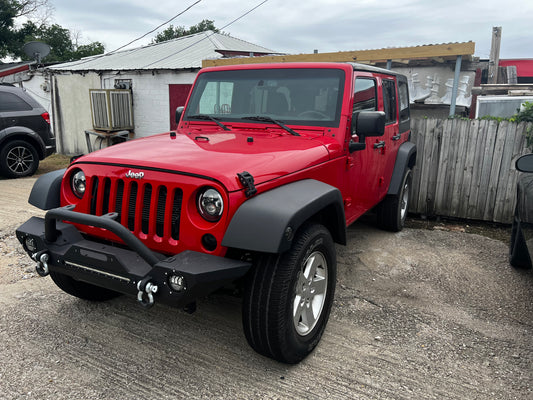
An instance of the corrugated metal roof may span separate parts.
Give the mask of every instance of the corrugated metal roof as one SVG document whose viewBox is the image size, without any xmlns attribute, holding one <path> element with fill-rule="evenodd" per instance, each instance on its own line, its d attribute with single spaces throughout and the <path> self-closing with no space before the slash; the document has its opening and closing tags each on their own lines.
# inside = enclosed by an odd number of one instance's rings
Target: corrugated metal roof
<svg viewBox="0 0 533 400">
<path fill-rule="evenodd" d="M 118 52 L 85 58 L 77 61 L 60 64 L 49 67 L 50 70 L 77 71 L 130 70 L 178 69 L 201 68 L 203 59 L 222 58 L 221 54 L 215 50 L 247 52 L 266 54 L 275 54 L 275 51 L 223 34 L 207 31 L 155 44 Z"/>
</svg>

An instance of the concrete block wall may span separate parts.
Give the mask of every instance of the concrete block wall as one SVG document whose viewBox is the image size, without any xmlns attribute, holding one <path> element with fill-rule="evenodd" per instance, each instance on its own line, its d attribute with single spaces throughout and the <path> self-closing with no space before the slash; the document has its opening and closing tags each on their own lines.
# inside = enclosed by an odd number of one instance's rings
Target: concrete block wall
<svg viewBox="0 0 533 400">
<path fill-rule="evenodd" d="M 115 73 L 102 75 L 102 88 L 107 89 L 113 89 L 117 79 L 131 79 L 132 83 L 135 135 L 136 138 L 143 137 L 159 133 L 170 131 L 170 119 L 175 115 L 169 111 L 169 84 L 192 84 L 196 76 L 196 72 L 153 72 L 149 72 L 135 72 L 131 73 L 125 72 L 121 72 L 119 76 Z"/>
</svg>

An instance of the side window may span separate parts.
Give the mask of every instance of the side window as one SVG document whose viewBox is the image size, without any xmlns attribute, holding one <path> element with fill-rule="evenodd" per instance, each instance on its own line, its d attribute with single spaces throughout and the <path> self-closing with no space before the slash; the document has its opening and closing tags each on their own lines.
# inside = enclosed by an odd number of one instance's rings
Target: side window
<svg viewBox="0 0 533 400">
<path fill-rule="evenodd" d="M 356 78 L 355 84 L 353 112 L 360 111 L 372 111 L 377 110 L 377 85 L 375 79 L 365 78 Z"/>
<path fill-rule="evenodd" d="M 408 86 L 407 82 L 403 80 L 399 80 L 398 83 L 400 103 L 400 122 L 404 122 L 408 120 L 410 116 L 409 113 L 409 105 Z"/>
<path fill-rule="evenodd" d="M 17 96 L 11 93 L 5 92 L 0 92 L 0 112 L 23 111 L 33 110 L 31 106 L 23 100 Z"/>
<path fill-rule="evenodd" d="M 386 124 L 393 123 L 397 121 L 397 106 L 396 91 L 395 82 L 391 80 L 383 80 L 383 85 L 382 83 L 383 91 L 384 110 L 386 117 Z"/>
</svg>

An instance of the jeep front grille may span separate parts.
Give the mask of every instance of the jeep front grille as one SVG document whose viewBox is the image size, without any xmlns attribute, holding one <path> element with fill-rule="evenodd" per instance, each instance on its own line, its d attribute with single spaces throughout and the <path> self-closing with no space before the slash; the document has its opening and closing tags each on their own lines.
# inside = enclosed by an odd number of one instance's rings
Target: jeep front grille
<svg viewBox="0 0 533 400">
<path fill-rule="evenodd" d="M 116 212 L 120 215 L 116 220 L 137 235 L 141 234 L 163 238 L 178 240 L 183 192 L 178 188 L 169 188 L 164 185 L 154 185 L 148 183 L 112 178 L 92 177 L 88 192 L 90 196 L 90 215 L 102 215 L 112 212 Z"/>
</svg>

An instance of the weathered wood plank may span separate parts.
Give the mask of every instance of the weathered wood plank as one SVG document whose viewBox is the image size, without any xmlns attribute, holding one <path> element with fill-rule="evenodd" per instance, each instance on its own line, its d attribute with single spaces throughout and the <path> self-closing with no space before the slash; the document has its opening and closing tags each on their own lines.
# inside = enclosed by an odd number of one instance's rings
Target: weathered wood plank
<svg viewBox="0 0 533 400">
<path fill-rule="evenodd" d="M 409 212 L 414 213 L 418 213 L 417 201 L 417 197 L 420 184 L 420 170 L 418 162 L 412 171 L 413 175 L 412 183 L 410 193 L 410 197 Z M 411 122 L 411 141 L 416 144 L 418 150 L 418 138 L 420 134 L 424 134 L 423 128 L 418 128 L 421 124 L 421 119 L 413 119 Z M 417 161 L 421 153 L 417 151 Z"/>
<path fill-rule="evenodd" d="M 465 165 L 468 146 L 467 147 L 468 139 L 468 132 L 469 124 L 465 124 L 464 121 L 454 120 L 454 129 L 458 135 L 458 144 L 456 154 L 457 154 L 453 178 L 453 184 L 451 188 L 451 192 L 450 211 L 452 216 L 465 218 L 465 216 L 460 214 L 461 208 L 461 204 L 463 201 L 463 189 L 465 182 Z"/>
<path fill-rule="evenodd" d="M 516 135 L 516 126 L 506 121 L 500 124 L 500 129 L 505 137 L 504 146 L 502 150 L 502 156 L 500 168 L 498 176 L 496 196 L 495 199 L 493 221 L 498 222 L 502 222 L 505 207 L 508 181 L 509 181 L 511 169 L 511 161 L 513 157 L 515 137 Z"/>
<path fill-rule="evenodd" d="M 495 123 L 496 134 L 496 138 L 493 153 L 493 159 L 488 186 L 488 191 L 483 220 L 489 221 L 493 221 L 497 190 L 500 170 L 504 148 L 505 140 L 505 133 L 501 126 Z"/>
<path fill-rule="evenodd" d="M 471 179 L 467 204 L 466 214 L 468 218 L 472 218 L 477 208 L 478 197 L 480 188 L 481 177 L 481 173 L 483 165 L 483 160 L 485 147 L 487 136 L 481 129 L 481 125 L 480 120 L 472 120 L 471 122 L 470 129 L 471 133 L 475 133 L 476 140 L 474 146 L 474 155 Z"/>
<path fill-rule="evenodd" d="M 418 194 L 416 197 L 417 201 L 417 206 L 421 211 L 422 215 L 427 215 L 426 207 L 427 191 L 428 169 L 428 165 L 430 162 L 430 153 L 427 146 L 431 144 L 433 131 L 432 125 L 433 125 L 432 121 L 425 120 L 423 126 L 424 124 L 424 134 L 419 135 L 419 142 L 423 151 L 424 156 L 420 159 L 421 163 L 420 170 L 420 184 Z"/>
<path fill-rule="evenodd" d="M 494 147 L 495 146 L 497 130 L 497 123 L 494 121 L 483 120 L 480 125 L 481 131 L 486 137 L 485 145 L 484 149 L 483 162 L 481 166 L 480 185 L 478 196 L 478 206 L 473 217 L 475 219 L 483 220 L 485 212 L 485 208 L 487 201 L 489 187 L 490 175 L 492 167 Z"/>
<path fill-rule="evenodd" d="M 433 138 L 430 156 L 431 161 L 428 165 L 429 173 L 427 185 L 426 214 L 430 216 L 435 215 L 435 195 L 437 183 L 437 177 L 440 161 L 440 152 L 443 130 L 443 123 L 439 120 L 434 120 L 435 127 L 433 131 Z"/>
<path fill-rule="evenodd" d="M 445 209 L 446 195 L 447 177 L 446 173 L 449 167 L 450 161 L 450 143 L 451 143 L 453 134 L 450 129 L 451 125 L 449 120 L 443 120 L 443 132 L 439 157 L 440 161 L 440 165 L 437 174 L 437 184 L 435 198 L 435 213 L 442 216 L 447 215 L 447 210 Z"/>
<path fill-rule="evenodd" d="M 528 125 L 484 120 L 465 121 L 461 120 L 450 120 L 422 119 L 413 122 L 414 139 L 418 147 L 417 166 L 414 172 L 410 211 L 423 215 L 452 217 L 510 223 L 513 215 L 518 174 L 514 169 L 514 163 L 520 155 L 529 153 L 524 135 Z"/>
</svg>

